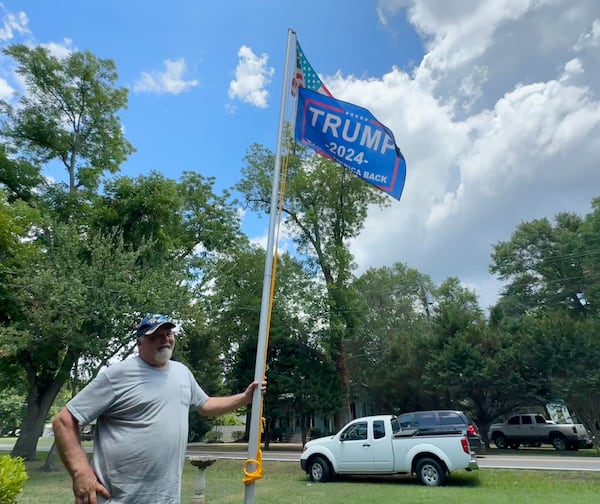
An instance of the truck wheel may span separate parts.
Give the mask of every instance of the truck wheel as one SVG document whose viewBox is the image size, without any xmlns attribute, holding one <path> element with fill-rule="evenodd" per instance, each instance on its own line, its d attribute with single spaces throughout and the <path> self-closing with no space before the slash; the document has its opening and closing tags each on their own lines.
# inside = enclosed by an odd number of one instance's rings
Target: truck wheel
<svg viewBox="0 0 600 504">
<path fill-rule="evenodd" d="M 440 464 L 436 460 L 429 458 L 423 458 L 416 464 L 416 474 L 421 483 L 427 486 L 438 486 L 442 485 L 445 479 L 445 472 Z"/>
<path fill-rule="evenodd" d="M 506 437 L 502 434 L 498 433 L 493 436 L 493 440 L 498 449 L 507 449 L 508 447 L 508 443 Z"/>
<path fill-rule="evenodd" d="M 561 451 L 566 450 L 568 445 L 566 438 L 562 435 L 561 434 L 557 434 L 552 437 L 551 442 L 555 449 Z"/>
<path fill-rule="evenodd" d="M 327 461 L 321 457 L 317 456 L 310 460 L 309 467 L 309 473 L 311 481 L 317 483 L 326 482 L 331 478 L 331 473 L 329 465 Z"/>
</svg>

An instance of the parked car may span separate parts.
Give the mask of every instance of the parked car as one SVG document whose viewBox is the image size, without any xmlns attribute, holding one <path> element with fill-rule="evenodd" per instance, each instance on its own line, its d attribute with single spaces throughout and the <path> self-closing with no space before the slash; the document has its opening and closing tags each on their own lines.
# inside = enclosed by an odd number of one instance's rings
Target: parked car
<svg viewBox="0 0 600 504">
<path fill-rule="evenodd" d="M 460 431 L 466 434 L 472 452 L 480 453 L 484 447 L 477 425 L 469 419 L 469 418 L 464 412 L 456 410 L 431 410 L 429 411 L 417 411 L 404 413 L 398 416 L 398 421 L 402 429 L 417 429 L 423 432 L 429 432 L 433 431 L 440 432 Z"/>
<path fill-rule="evenodd" d="M 96 425 L 95 421 L 94 423 L 86 425 L 81 428 L 81 433 L 80 437 L 82 441 L 88 441 L 93 440 Z"/>
<path fill-rule="evenodd" d="M 583 424 L 562 423 L 562 424 L 549 421 L 539 414 L 515 414 L 502 423 L 491 424 L 488 434 L 488 439 L 493 440 L 497 447 L 501 449 L 510 448 L 517 448 L 521 445 L 538 446 L 542 443 L 552 444 L 556 450 L 577 450 L 581 448 L 593 448 L 592 438 Z"/>
<path fill-rule="evenodd" d="M 452 472 L 459 470 L 469 471 L 478 469 L 475 454 L 471 451 L 466 437 L 463 433 L 455 431 L 428 433 L 414 429 L 401 430 L 396 418 L 390 414 L 358 418 L 350 422 L 335 435 L 316 439 L 306 442 L 300 461 L 301 469 L 306 472 L 313 482 L 324 482 L 334 479 L 336 475 L 375 475 L 414 474 L 423 485 L 430 486 L 440 486 Z"/>
</svg>

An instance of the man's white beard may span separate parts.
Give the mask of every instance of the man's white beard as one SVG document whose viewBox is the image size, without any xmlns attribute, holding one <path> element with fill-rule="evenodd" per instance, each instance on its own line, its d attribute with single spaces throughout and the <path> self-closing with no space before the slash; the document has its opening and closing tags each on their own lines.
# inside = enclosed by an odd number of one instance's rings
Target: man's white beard
<svg viewBox="0 0 600 504">
<path fill-rule="evenodd" d="M 156 352 L 155 357 L 156 361 L 160 363 L 160 364 L 164 364 L 168 362 L 169 361 L 171 357 L 173 352 L 172 348 L 165 347 L 163 348 L 162 348 Z"/>
</svg>

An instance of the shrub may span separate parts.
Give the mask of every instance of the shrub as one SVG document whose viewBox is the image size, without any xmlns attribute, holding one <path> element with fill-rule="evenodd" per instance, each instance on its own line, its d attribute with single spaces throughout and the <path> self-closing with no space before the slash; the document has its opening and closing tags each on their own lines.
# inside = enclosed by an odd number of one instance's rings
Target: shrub
<svg viewBox="0 0 600 504">
<path fill-rule="evenodd" d="M 15 504 L 17 501 L 17 497 L 22 490 L 27 477 L 25 465 L 23 459 L 19 457 L 13 458 L 7 455 L 5 456 L 0 456 L 0 504 Z"/>
<path fill-rule="evenodd" d="M 227 426 L 242 425 L 242 423 L 234 412 L 231 412 L 216 419 L 220 421 L 216 422 L 222 425 Z"/>
<path fill-rule="evenodd" d="M 212 418 L 203 417 L 197 414 L 197 412 L 191 409 L 189 415 L 189 433 L 188 442 L 196 442 L 200 441 L 204 438 L 205 434 L 211 430 L 214 424 L 214 419 Z"/>
<path fill-rule="evenodd" d="M 234 442 L 238 442 L 244 440 L 245 435 L 245 431 L 233 431 L 231 434 L 232 438 Z"/>
<path fill-rule="evenodd" d="M 220 442 L 220 441 L 222 437 L 222 433 L 217 431 L 212 430 L 208 432 L 207 432 L 205 436 L 205 441 L 208 443 L 215 443 Z"/>
</svg>

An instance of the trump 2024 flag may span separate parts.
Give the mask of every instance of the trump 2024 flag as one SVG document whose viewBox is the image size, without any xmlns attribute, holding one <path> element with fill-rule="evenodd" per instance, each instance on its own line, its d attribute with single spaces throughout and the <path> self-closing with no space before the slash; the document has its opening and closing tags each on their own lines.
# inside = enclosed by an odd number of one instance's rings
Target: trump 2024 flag
<svg viewBox="0 0 600 504">
<path fill-rule="evenodd" d="M 305 87 L 299 87 L 297 110 L 294 132 L 295 139 L 300 143 L 309 147 L 319 154 L 333 159 L 357 176 L 393 197 L 399 200 L 403 190 L 406 174 L 406 161 L 396 144 L 392 131 L 382 124 L 366 109 L 311 90 Z"/>
</svg>

